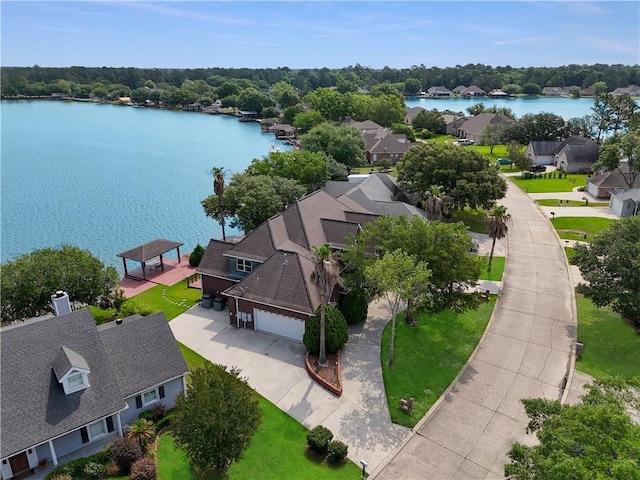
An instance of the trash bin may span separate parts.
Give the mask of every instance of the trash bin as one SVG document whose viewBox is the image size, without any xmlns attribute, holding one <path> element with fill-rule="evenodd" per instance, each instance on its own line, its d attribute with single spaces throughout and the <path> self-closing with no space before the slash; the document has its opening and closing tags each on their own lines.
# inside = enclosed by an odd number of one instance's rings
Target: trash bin
<svg viewBox="0 0 640 480">
<path fill-rule="evenodd" d="M 214 310 L 219 311 L 225 310 L 224 309 L 225 305 L 224 304 L 224 299 L 221 297 L 215 297 L 213 300 L 213 306 Z"/>
<path fill-rule="evenodd" d="M 201 306 L 204 308 L 212 308 L 213 304 L 212 294 L 203 294 L 201 301 Z"/>
</svg>

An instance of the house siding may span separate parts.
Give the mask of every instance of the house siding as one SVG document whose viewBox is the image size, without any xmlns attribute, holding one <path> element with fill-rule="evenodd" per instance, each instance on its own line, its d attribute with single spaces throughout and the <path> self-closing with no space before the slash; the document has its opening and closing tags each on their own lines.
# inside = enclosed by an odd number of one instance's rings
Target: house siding
<svg viewBox="0 0 640 480">
<path fill-rule="evenodd" d="M 121 421 L 123 426 L 130 424 L 138 418 L 141 413 L 154 407 L 152 405 L 161 404 L 163 405 L 168 409 L 174 408 L 177 395 L 183 392 L 183 384 L 182 377 L 180 377 L 163 384 L 165 396 L 154 404 L 136 408 L 136 396 L 127 397 L 125 401 L 128 406 L 126 410 L 122 411 L 120 415 Z"/>
<path fill-rule="evenodd" d="M 201 274 L 202 290 L 203 294 L 209 294 L 214 297 L 222 297 L 226 299 L 226 296 L 221 293 L 236 283 L 232 281 L 203 274 Z"/>
<path fill-rule="evenodd" d="M 269 305 L 254 302 L 247 300 L 237 299 L 237 311 L 241 314 L 243 313 L 251 315 L 251 321 L 242 322 L 242 315 L 237 315 L 236 308 L 236 303 L 235 299 L 230 299 L 229 303 L 230 317 L 229 323 L 233 326 L 239 326 L 239 328 L 255 329 L 254 309 L 261 310 L 306 321 L 309 317 L 309 315 L 280 308 Z"/>
</svg>

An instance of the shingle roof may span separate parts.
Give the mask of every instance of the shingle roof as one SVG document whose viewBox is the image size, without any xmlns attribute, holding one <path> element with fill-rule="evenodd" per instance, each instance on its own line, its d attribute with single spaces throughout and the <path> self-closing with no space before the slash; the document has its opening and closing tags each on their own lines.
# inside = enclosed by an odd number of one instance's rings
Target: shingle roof
<svg viewBox="0 0 640 480">
<path fill-rule="evenodd" d="M 616 170 L 592 177 L 586 179 L 586 181 L 595 185 L 601 188 L 628 188 L 629 186 L 625 179 L 624 175 L 628 175 L 629 171 L 628 165 L 626 162 L 622 162 Z M 640 175 L 636 177 L 632 187 L 640 187 Z"/>
<path fill-rule="evenodd" d="M 228 259 L 222 255 L 236 245 L 234 243 L 211 239 L 196 270 L 197 273 L 222 277 L 226 277 L 228 273 Z"/>
<path fill-rule="evenodd" d="M 30 320 L 20 324 L 4 327 L 1 332 L 1 361 L 2 367 L 0 407 L 0 457 L 4 458 L 57 436 L 79 428 L 91 422 L 116 412 L 124 407 L 123 397 L 97 330 L 94 319 L 87 308 L 64 315 Z M 84 358 L 90 370 L 88 378 L 90 387 L 66 396 L 53 371 L 54 362 L 59 355 L 61 347 L 66 347 Z"/>
<path fill-rule="evenodd" d="M 90 370 L 88 365 L 83 356 L 67 347 L 63 346 L 54 360 L 53 365 L 53 369 L 57 379 L 59 381 L 73 368 L 79 368 L 85 370 Z"/>
<path fill-rule="evenodd" d="M 151 259 L 183 245 L 183 243 L 164 239 L 157 239 L 136 247 L 127 251 L 117 254 L 117 256 L 123 258 L 141 262 L 145 262 Z"/>
<path fill-rule="evenodd" d="M 98 331 L 124 399 L 128 397 L 171 379 L 186 374 L 188 369 L 171 329 L 163 312 L 160 312 L 146 317 L 136 316 L 124 318 L 121 324 L 111 322 L 98 326 Z"/>
<path fill-rule="evenodd" d="M 476 135 L 480 135 L 488 124 L 509 124 L 514 122 L 514 120 L 501 114 L 486 113 L 482 113 L 468 118 L 457 129 Z"/>
<path fill-rule="evenodd" d="M 530 143 L 532 147 L 533 151 L 535 155 L 553 155 L 556 153 L 559 143 L 555 141 L 531 141 Z"/>
</svg>

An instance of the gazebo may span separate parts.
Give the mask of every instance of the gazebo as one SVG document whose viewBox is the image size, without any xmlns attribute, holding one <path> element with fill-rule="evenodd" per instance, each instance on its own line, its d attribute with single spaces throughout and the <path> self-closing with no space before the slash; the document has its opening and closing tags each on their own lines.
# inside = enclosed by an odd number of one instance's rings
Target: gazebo
<svg viewBox="0 0 640 480">
<path fill-rule="evenodd" d="M 159 262 L 154 265 L 164 271 L 164 264 L 163 255 L 167 252 L 175 248 L 177 251 L 178 262 L 180 262 L 180 247 L 184 244 L 179 242 L 162 239 L 157 239 L 136 247 L 132 249 L 118 254 L 117 256 L 122 258 L 125 273 L 125 277 L 141 280 L 146 280 L 146 272 L 147 262 L 152 259 L 159 257 Z M 140 262 L 142 267 L 142 278 L 130 274 L 127 267 L 127 260 Z"/>
</svg>

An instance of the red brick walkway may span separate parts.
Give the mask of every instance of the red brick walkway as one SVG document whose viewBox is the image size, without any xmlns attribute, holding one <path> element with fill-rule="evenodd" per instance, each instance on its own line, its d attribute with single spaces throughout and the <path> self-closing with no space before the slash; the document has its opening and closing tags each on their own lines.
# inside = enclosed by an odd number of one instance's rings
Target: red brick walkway
<svg viewBox="0 0 640 480">
<path fill-rule="evenodd" d="M 126 297 L 129 298 L 150 289 L 159 284 L 170 286 L 175 284 L 195 274 L 195 267 L 190 266 L 187 257 L 184 257 L 180 263 L 175 259 L 164 259 L 164 270 L 157 269 L 152 267 L 146 269 L 146 280 L 140 280 L 129 278 L 124 278 L 120 284 L 119 288 L 123 289 Z M 142 277 L 142 268 L 129 270 L 130 274 L 138 277 Z M 189 285 L 194 288 L 200 288 L 201 284 L 200 279 Z"/>
</svg>

